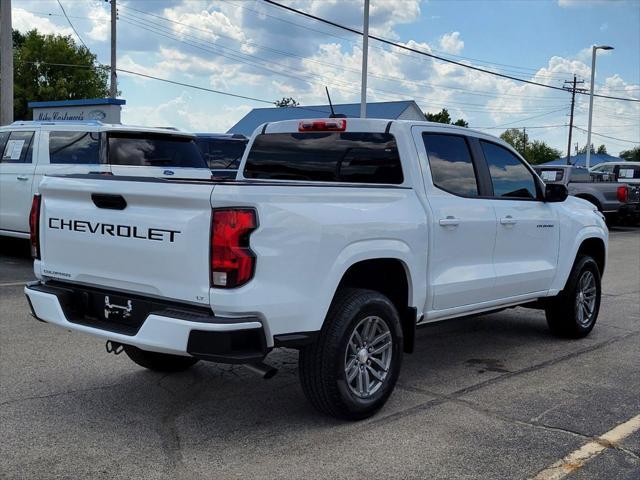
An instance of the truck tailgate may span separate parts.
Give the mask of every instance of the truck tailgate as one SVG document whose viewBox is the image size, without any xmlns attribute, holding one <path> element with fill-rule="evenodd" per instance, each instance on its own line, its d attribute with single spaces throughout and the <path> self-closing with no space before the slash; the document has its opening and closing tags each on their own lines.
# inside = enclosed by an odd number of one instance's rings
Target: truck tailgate
<svg viewBox="0 0 640 480">
<path fill-rule="evenodd" d="M 36 263 L 36 271 L 44 278 L 114 289 L 198 304 L 209 305 L 209 238 L 211 215 L 210 199 L 213 186 L 210 182 L 191 182 L 187 185 L 179 182 L 84 176 L 82 178 L 46 177 L 39 187 L 42 198 L 40 217 L 40 235 L 41 261 Z"/>
</svg>

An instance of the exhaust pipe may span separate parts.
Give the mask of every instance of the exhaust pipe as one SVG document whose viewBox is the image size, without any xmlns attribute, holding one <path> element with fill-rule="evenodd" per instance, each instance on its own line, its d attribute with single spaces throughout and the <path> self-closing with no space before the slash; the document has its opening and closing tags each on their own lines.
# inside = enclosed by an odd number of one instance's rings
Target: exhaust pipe
<svg viewBox="0 0 640 480">
<path fill-rule="evenodd" d="M 124 345 L 118 342 L 107 340 L 105 346 L 107 353 L 112 353 L 116 355 L 118 355 L 123 352 L 124 348 Z"/>
<path fill-rule="evenodd" d="M 256 363 L 243 364 L 245 367 L 255 373 L 256 373 L 266 380 L 273 378 L 278 372 L 278 369 L 268 365 L 263 362 L 258 362 Z"/>
</svg>

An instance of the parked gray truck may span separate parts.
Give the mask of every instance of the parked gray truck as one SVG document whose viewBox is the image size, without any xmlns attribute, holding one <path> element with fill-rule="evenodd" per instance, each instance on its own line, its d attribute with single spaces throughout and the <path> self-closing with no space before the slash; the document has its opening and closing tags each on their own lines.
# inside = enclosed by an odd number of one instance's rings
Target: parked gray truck
<svg viewBox="0 0 640 480">
<path fill-rule="evenodd" d="M 587 169 L 570 165 L 561 165 L 557 166 L 535 166 L 534 169 L 546 184 L 553 183 L 562 184 L 566 186 L 570 195 L 587 200 L 592 203 L 606 216 L 608 221 L 615 220 L 626 217 L 638 215 L 640 202 L 640 185 L 621 184 L 613 180 L 608 181 L 597 175 L 590 173 Z"/>
</svg>

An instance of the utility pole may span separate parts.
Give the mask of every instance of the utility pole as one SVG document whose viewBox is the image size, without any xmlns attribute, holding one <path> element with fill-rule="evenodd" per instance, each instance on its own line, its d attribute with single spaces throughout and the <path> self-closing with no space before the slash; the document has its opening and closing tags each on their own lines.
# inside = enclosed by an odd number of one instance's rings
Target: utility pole
<svg viewBox="0 0 640 480">
<path fill-rule="evenodd" d="M 573 81 L 566 81 L 563 83 L 573 85 L 570 87 L 564 86 L 563 88 L 568 91 L 571 91 L 572 95 L 571 106 L 570 120 L 567 153 L 567 157 L 566 164 L 569 165 L 570 164 L 571 150 L 571 144 L 574 114 L 575 98 L 576 91 L 587 91 L 584 89 L 577 89 L 576 86 L 578 83 L 583 85 L 584 81 L 577 81 L 576 75 L 573 76 Z"/>
<path fill-rule="evenodd" d="M 588 117 L 587 144 L 585 163 L 586 168 L 590 169 L 591 147 L 592 121 L 595 76 L 596 54 L 598 49 L 605 50 L 613 50 L 614 48 L 608 45 L 604 45 L 598 46 L 594 45 L 592 49 L 591 82 L 590 83 L 590 95 Z"/>
<path fill-rule="evenodd" d="M 526 152 L 527 140 L 526 131 L 526 127 L 523 127 L 523 156 L 526 160 Z"/>
<path fill-rule="evenodd" d="M 0 50 L 1 54 L 0 71 L 0 125 L 5 125 L 13 122 L 14 76 L 13 67 L 12 29 L 11 6 L 11 0 L 0 0 Z"/>
<path fill-rule="evenodd" d="M 367 80 L 368 49 L 369 31 L 369 0 L 364 0 L 363 34 L 362 70 L 361 89 L 361 99 L 360 118 L 366 118 L 366 102 Z"/>
<path fill-rule="evenodd" d="M 111 6 L 111 49 L 110 82 L 110 96 L 114 99 L 117 95 L 117 89 L 116 56 L 116 23 L 117 13 L 116 0 L 110 0 Z"/>
</svg>

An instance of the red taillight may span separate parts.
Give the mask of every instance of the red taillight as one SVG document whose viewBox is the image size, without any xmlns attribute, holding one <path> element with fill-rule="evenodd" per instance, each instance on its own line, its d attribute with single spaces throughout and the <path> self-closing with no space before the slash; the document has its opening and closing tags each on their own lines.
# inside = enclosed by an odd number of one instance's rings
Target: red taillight
<svg viewBox="0 0 640 480">
<path fill-rule="evenodd" d="M 299 132 L 316 131 L 344 131 L 346 128 L 346 119 L 328 119 L 326 120 L 304 120 L 299 123 Z"/>
<path fill-rule="evenodd" d="M 41 196 L 37 194 L 33 196 L 31 209 L 29 217 L 31 252 L 33 258 L 40 259 L 39 229 L 39 224 L 41 200 Z"/>
<path fill-rule="evenodd" d="M 228 209 L 213 209 L 211 232 L 211 287 L 230 288 L 238 287 L 246 283 L 252 278 L 255 268 L 255 255 L 249 247 L 249 237 L 252 231 L 257 228 L 257 218 L 255 210 L 244 208 L 232 208 Z"/>
<path fill-rule="evenodd" d="M 628 188 L 626 185 L 622 185 L 617 188 L 617 199 L 622 203 L 626 203 L 628 200 Z"/>
</svg>

